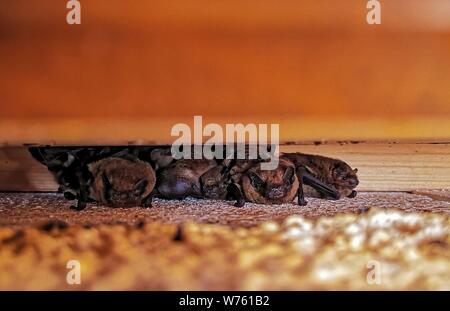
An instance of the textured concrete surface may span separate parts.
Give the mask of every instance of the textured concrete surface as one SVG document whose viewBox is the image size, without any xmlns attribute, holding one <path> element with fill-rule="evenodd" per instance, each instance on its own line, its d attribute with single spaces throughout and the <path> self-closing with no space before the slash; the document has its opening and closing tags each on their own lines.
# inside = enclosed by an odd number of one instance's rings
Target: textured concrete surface
<svg viewBox="0 0 450 311">
<path fill-rule="evenodd" d="M 0 226 L 8 226 L 17 227 L 39 225 L 50 220 L 60 220 L 70 224 L 88 225 L 124 223 L 133 225 L 143 221 L 147 222 L 157 220 L 170 223 L 182 223 L 188 221 L 203 223 L 218 224 L 249 227 L 267 220 L 281 221 L 292 214 L 302 215 L 309 218 L 315 218 L 321 216 L 330 216 L 341 213 L 360 213 L 371 207 L 388 208 L 396 208 L 406 211 L 426 211 L 450 214 L 450 202 L 435 200 L 426 196 L 404 193 L 359 193 L 356 198 L 336 201 L 308 198 L 309 204 L 303 208 L 295 204 L 275 205 L 268 206 L 248 203 L 242 208 L 233 207 L 233 202 L 187 199 L 182 201 L 172 200 L 173 201 L 155 199 L 152 208 L 113 208 L 98 206 L 90 204 L 86 210 L 79 212 L 70 209 L 71 202 L 64 199 L 60 194 L 50 193 L 0 193 Z"/>
<path fill-rule="evenodd" d="M 427 196 L 403 193 L 360 193 L 356 198 L 333 201 L 309 198 L 309 206 L 301 207 L 294 204 L 275 206 L 248 204 L 243 208 L 234 208 L 231 202 L 192 200 L 177 201 L 155 200 L 152 208 L 110 208 L 92 205 L 80 213 L 70 209 L 70 203 L 60 195 L 52 193 L 0 193 L 0 290 L 117 290 L 121 289 L 158 290 L 225 290 L 370 289 L 450 289 L 450 202 L 435 200 Z M 81 285 L 67 284 L 68 262 L 75 260 L 80 264 Z M 367 283 L 368 265 L 375 260 L 380 266 L 381 284 Z"/>
<path fill-rule="evenodd" d="M 0 289 L 41 290 L 53 289 L 62 290 L 250 290 L 349 289 L 372 290 L 414 289 L 419 290 L 450 290 L 450 216 L 442 213 L 416 213 L 374 208 L 363 214 L 341 214 L 331 217 L 308 219 L 301 216 L 290 216 L 280 224 L 270 221 L 248 228 L 206 224 L 187 223 L 182 226 L 157 222 L 151 222 L 137 226 L 120 225 L 99 225 L 88 228 L 76 225 L 68 226 L 57 223 L 40 228 L 26 227 L 18 229 L 0 227 Z M 74 277 L 73 265 L 67 269 L 67 264 L 75 260 L 79 266 L 80 284 L 70 285 L 67 281 L 67 276 Z"/>
</svg>

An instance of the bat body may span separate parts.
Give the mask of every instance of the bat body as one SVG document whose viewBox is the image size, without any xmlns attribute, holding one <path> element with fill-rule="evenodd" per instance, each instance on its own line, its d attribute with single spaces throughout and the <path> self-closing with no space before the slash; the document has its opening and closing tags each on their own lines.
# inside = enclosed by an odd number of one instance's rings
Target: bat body
<svg viewBox="0 0 450 311">
<path fill-rule="evenodd" d="M 47 166 L 48 170 L 54 175 L 56 181 L 59 185 L 58 191 L 63 193 L 65 198 L 69 200 L 78 200 L 77 205 L 72 208 L 80 210 L 85 208 L 87 203 L 96 200 L 90 197 L 91 185 L 94 180 L 94 176 L 88 165 L 94 162 L 113 157 L 134 160 L 138 158 L 150 159 L 150 153 L 153 148 L 140 146 L 138 147 L 119 146 L 115 147 L 30 147 L 29 150 L 33 157 L 41 163 Z"/>
<path fill-rule="evenodd" d="M 324 197 L 330 197 L 334 199 L 338 199 L 341 197 L 355 197 L 357 193 L 354 189 L 359 183 L 357 175 L 357 169 L 352 169 L 348 164 L 341 160 L 322 156 L 298 153 L 285 153 L 281 155 L 281 157 L 289 160 L 297 167 L 297 176 L 301 176 L 305 184 L 311 186 L 319 192 Z M 330 191 L 322 186 L 325 185 L 335 191 Z"/>
<path fill-rule="evenodd" d="M 176 160 L 172 158 L 168 149 L 158 149 L 152 151 L 152 159 L 160 169 L 157 173 L 157 194 L 163 198 L 174 199 L 181 199 L 188 196 L 200 198 L 215 199 L 229 199 L 236 200 L 235 206 L 243 206 L 246 201 L 264 204 L 279 204 L 291 202 L 297 194 L 299 198 L 299 204 L 306 205 L 303 194 L 303 185 L 309 185 L 326 196 L 336 198 L 340 197 L 337 190 L 324 183 L 305 170 L 301 175 L 300 165 L 285 157 L 281 157 L 278 167 L 274 170 L 261 170 L 262 159 L 241 159 L 209 160 L 205 159 L 197 160 L 184 159 Z"/>
<path fill-rule="evenodd" d="M 169 199 L 182 199 L 189 196 L 197 198 L 211 198 L 218 199 L 225 197 L 225 193 L 221 194 L 219 188 L 214 192 L 210 191 L 210 188 L 214 185 L 220 186 L 221 182 L 219 173 L 222 168 L 218 164 L 215 160 L 199 159 L 200 160 L 182 159 L 173 162 L 169 165 L 158 172 L 157 192 L 159 196 Z"/>
<path fill-rule="evenodd" d="M 235 189 L 231 186 L 232 189 L 230 193 L 229 185 L 233 183 L 233 178 L 237 180 L 241 174 L 250 168 L 256 160 L 216 159 L 212 160 L 204 159 L 187 159 L 175 160 L 171 155 L 169 148 L 154 149 L 151 154 L 151 158 L 157 168 L 157 190 L 156 195 L 169 199 L 181 199 L 188 196 L 199 198 L 223 200 L 232 197 Z"/>
<path fill-rule="evenodd" d="M 90 200 L 88 196 L 88 189 L 92 176 L 87 167 L 87 163 L 107 150 L 93 147 L 80 148 L 74 147 L 30 147 L 29 151 L 36 160 L 47 166 L 48 170 L 54 175 L 56 181 L 59 185 L 58 191 L 63 193 L 65 198 L 69 200 L 73 200 L 78 199 L 78 203 L 76 209 L 80 210 L 86 208 L 86 203 Z"/>
<path fill-rule="evenodd" d="M 93 176 L 93 180 L 89 188 L 89 197 L 99 203 L 111 207 L 127 207 L 138 206 L 147 207 L 151 206 L 152 192 L 155 185 L 156 179 L 154 171 L 152 167 L 149 163 L 137 159 L 133 159 L 109 157 L 89 164 L 88 167 Z"/>
<path fill-rule="evenodd" d="M 261 170 L 261 162 L 255 165 L 242 175 L 240 182 L 246 201 L 263 204 L 280 204 L 292 202 L 297 194 L 299 183 L 295 171 L 295 166 L 288 160 L 280 158 L 279 164 L 277 168 L 273 170 Z"/>
<path fill-rule="evenodd" d="M 299 205 L 306 205 L 303 188 L 311 187 L 325 198 L 355 197 L 356 193 L 354 189 L 358 184 L 357 169 L 353 170 L 349 165 L 340 160 L 321 156 L 298 153 L 281 153 L 278 167 L 273 170 L 261 170 L 262 159 L 238 159 L 234 158 L 221 160 L 195 159 L 185 159 L 177 160 L 172 157 L 170 149 L 146 146 L 118 146 L 116 147 L 32 147 L 28 149 L 35 159 L 46 165 L 54 175 L 66 199 L 73 200 L 78 199 L 76 209 L 80 210 L 85 208 L 88 202 L 95 201 L 108 206 L 150 206 L 152 194 L 169 199 L 182 199 L 189 196 L 199 198 L 236 200 L 235 206 L 243 206 L 246 201 L 264 204 L 279 204 L 291 202 L 297 194 Z"/>
<path fill-rule="evenodd" d="M 261 170 L 260 164 L 254 162 L 250 168 L 233 181 L 241 186 L 234 189 L 235 197 L 238 198 L 243 197 L 247 201 L 265 204 L 279 204 L 291 202 L 297 194 L 298 205 L 305 206 L 307 202 L 304 197 L 304 187 L 309 186 L 319 193 L 322 197 L 327 198 L 338 199 L 344 196 L 353 197 L 357 194 L 354 189 L 358 183 L 358 179 L 356 175 L 357 169 L 352 170 L 350 166 L 344 162 L 340 160 L 314 155 L 295 153 L 287 153 L 281 155 L 279 159 L 279 166 L 274 170 Z M 237 206 L 243 205 L 242 199 L 240 205 L 238 200 Z M 291 177 L 294 170 L 295 178 Z M 243 192 L 241 196 L 239 190 Z"/>
</svg>

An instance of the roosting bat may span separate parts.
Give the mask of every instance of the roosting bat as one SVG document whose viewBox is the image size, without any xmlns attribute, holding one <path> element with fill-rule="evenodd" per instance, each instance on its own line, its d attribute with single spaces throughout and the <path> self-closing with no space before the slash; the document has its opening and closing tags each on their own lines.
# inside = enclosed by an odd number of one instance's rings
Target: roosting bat
<svg viewBox="0 0 450 311">
<path fill-rule="evenodd" d="M 225 199 L 227 196 L 227 189 L 229 182 L 228 167 L 214 160 L 200 159 L 183 159 L 179 160 L 175 160 L 168 166 L 157 171 L 157 182 L 155 194 L 156 196 L 168 199 L 182 199 L 189 196 L 197 198 L 214 199 Z"/>
<path fill-rule="evenodd" d="M 121 207 L 140 206 L 147 207 L 151 206 L 152 195 L 152 191 L 155 185 L 156 180 L 154 171 L 149 163 L 137 159 L 125 158 L 121 158 L 109 157 L 89 164 L 88 167 L 93 176 L 93 181 L 90 187 L 90 198 L 104 205 L 114 207 Z"/>
<path fill-rule="evenodd" d="M 53 174 L 59 186 L 58 191 L 63 193 L 65 198 L 69 200 L 79 199 L 77 205 L 72 207 L 80 211 L 86 207 L 86 203 L 94 200 L 89 197 L 90 186 L 95 178 L 89 169 L 87 164 L 110 157 L 123 158 L 132 160 L 138 158 L 150 161 L 150 153 L 153 148 L 141 146 L 137 147 L 118 146 L 116 147 L 30 147 L 29 150 L 33 157 L 47 167 Z"/>
<path fill-rule="evenodd" d="M 245 200 L 238 186 L 233 183 L 233 178 L 237 180 L 241 174 L 250 168 L 257 162 L 262 160 L 246 160 L 226 159 L 222 160 L 194 159 L 186 159 L 176 160 L 171 157 L 170 153 L 170 149 L 154 149 L 151 155 L 152 160 L 159 169 L 157 172 L 157 184 L 155 194 L 158 196 L 169 199 L 181 199 L 189 196 L 198 198 L 213 199 L 219 199 L 236 198 L 241 206 Z"/>
<path fill-rule="evenodd" d="M 195 160 L 184 159 L 176 160 L 172 157 L 170 149 L 145 146 L 127 146 L 123 147 L 30 147 L 30 152 L 37 160 L 46 165 L 55 176 L 65 197 L 70 200 L 78 199 L 77 210 L 84 209 L 87 203 L 94 200 L 106 205 L 113 206 L 150 205 L 151 200 L 150 189 L 156 184 L 151 164 L 156 168 L 157 181 L 154 193 L 162 197 L 172 199 L 181 199 L 188 196 L 211 199 L 236 199 L 236 206 L 243 206 L 246 200 L 252 202 L 273 204 L 289 202 L 296 189 L 299 205 L 305 205 L 303 185 L 311 186 L 324 197 L 338 198 L 342 196 L 356 196 L 354 189 L 359 182 L 356 175 L 357 169 L 353 170 L 343 161 L 319 156 L 296 153 L 285 153 L 280 158 L 280 165 L 272 171 L 261 170 L 262 159 L 258 158 L 253 160 L 248 159 L 248 148 L 245 159 L 237 159 L 236 153 L 233 158 L 209 160 L 205 159 Z M 123 160 L 105 161 L 114 158 Z"/>
<path fill-rule="evenodd" d="M 157 194 L 167 199 L 181 199 L 188 196 L 211 199 L 227 199 L 236 200 L 235 206 L 243 206 L 246 200 L 252 202 L 266 204 L 278 204 L 291 202 L 297 193 L 299 197 L 299 204 L 305 205 L 303 190 L 298 187 L 299 181 L 304 182 L 327 196 L 336 198 L 340 195 L 336 190 L 322 182 L 310 174 L 306 173 L 299 175 L 300 170 L 287 158 L 282 159 L 276 170 L 261 170 L 262 159 L 226 159 L 222 161 L 214 160 L 191 160 L 187 159 L 179 160 L 174 160 L 166 149 L 152 151 L 152 160 L 163 168 L 157 172 Z"/>
<path fill-rule="evenodd" d="M 92 176 L 87 167 L 87 163 L 92 159 L 106 151 L 104 148 L 88 147 L 84 148 L 68 147 L 30 147 L 29 151 L 36 160 L 47 166 L 48 170 L 53 174 L 59 186 L 58 191 L 63 193 L 65 198 L 69 200 L 73 200 L 78 199 L 77 209 L 82 209 L 86 206 L 86 202 L 89 200 L 88 195 L 88 186 Z"/>
<path fill-rule="evenodd" d="M 279 163 L 277 168 L 273 170 L 262 170 L 260 162 L 242 175 L 240 182 L 246 200 L 251 202 L 263 204 L 280 204 L 292 202 L 297 193 L 299 183 L 295 173 L 295 167 L 290 161 L 280 158 Z"/>
<path fill-rule="evenodd" d="M 324 197 L 338 199 L 343 195 L 354 197 L 357 192 L 350 190 L 357 186 L 358 181 L 356 175 L 357 170 L 352 170 L 344 161 L 311 155 L 295 154 L 285 154 L 279 157 L 279 166 L 274 170 L 269 171 L 260 169 L 260 164 L 254 163 L 252 168 L 240 175 L 236 175 L 237 178 L 233 177 L 235 184 L 232 184 L 227 188 L 233 190 L 233 195 L 238 201 L 236 206 L 241 206 L 245 203 L 238 198 L 244 197 L 248 201 L 258 203 L 271 204 L 275 204 L 291 202 L 296 192 L 298 200 L 298 204 L 303 206 L 307 204 L 304 195 L 303 187 L 306 185 L 310 186 L 318 192 Z M 314 172 L 310 166 L 305 165 L 302 156 L 316 164 Z M 326 164 L 332 167 L 331 178 L 324 178 L 327 174 L 327 168 Z M 289 180 L 292 170 L 295 171 L 296 181 Z M 297 182 L 298 186 L 294 186 Z"/>
<path fill-rule="evenodd" d="M 317 155 L 313 155 L 298 153 L 284 153 L 280 157 L 288 159 L 296 166 L 297 176 L 301 182 L 301 181 L 317 190 L 323 197 L 330 197 L 334 199 L 338 199 L 341 197 L 355 197 L 357 193 L 354 189 L 359 183 L 357 175 L 357 168 L 353 169 L 346 163 L 340 160 Z M 299 204 L 305 205 L 303 193 L 299 193 Z M 323 186 L 323 185 L 329 186 L 327 190 Z"/>
</svg>

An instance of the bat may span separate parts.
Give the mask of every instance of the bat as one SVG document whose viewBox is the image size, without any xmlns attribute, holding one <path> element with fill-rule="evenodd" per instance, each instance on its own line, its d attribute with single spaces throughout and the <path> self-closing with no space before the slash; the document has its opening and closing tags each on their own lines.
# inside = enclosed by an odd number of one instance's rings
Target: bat
<svg viewBox="0 0 450 311">
<path fill-rule="evenodd" d="M 313 187 L 322 197 L 337 199 L 344 196 L 353 197 L 357 194 L 354 189 L 358 184 L 357 169 L 352 170 L 350 166 L 341 160 L 315 155 L 296 153 L 285 153 L 280 156 L 280 164 L 275 170 L 269 171 L 260 169 L 261 159 L 238 159 L 232 157 L 224 159 L 176 160 L 172 157 L 170 148 L 143 146 L 115 146 L 111 147 L 32 147 L 28 149 L 34 158 L 46 165 L 53 174 L 59 185 L 59 191 L 64 193 L 64 197 L 69 200 L 79 199 L 74 208 L 80 210 L 85 208 L 88 202 L 96 201 L 107 206 L 128 206 L 135 205 L 144 206 L 151 205 L 151 193 L 170 199 L 180 199 L 190 196 L 199 198 L 236 200 L 235 206 L 243 206 L 246 201 L 265 204 L 279 204 L 291 201 L 293 193 L 297 193 L 299 205 L 307 205 L 303 191 L 304 185 Z M 153 170 L 152 166 L 155 167 L 157 179 Z"/>
<path fill-rule="evenodd" d="M 285 153 L 280 156 L 289 160 L 296 166 L 297 176 L 301 184 L 309 185 L 319 192 L 324 197 L 329 197 L 334 199 L 338 199 L 342 197 L 355 197 L 357 193 L 354 189 L 359 183 L 357 175 L 358 170 L 351 168 L 348 164 L 341 160 L 322 156 L 298 153 Z M 306 204 L 303 193 L 299 193 L 299 204 L 304 205 Z M 302 192 L 302 187 L 300 187 L 298 192 Z"/>
<path fill-rule="evenodd" d="M 41 163 L 47 166 L 48 170 L 54 175 L 56 181 L 59 185 L 58 191 L 63 193 L 66 200 L 78 200 L 77 205 L 71 208 L 78 210 L 84 209 L 87 203 L 95 200 L 89 197 L 90 186 L 93 181 L 94 177 L 92 173 L 88 168 L 88 164 L 103 159 L 110 157 L 123 158 L 132 160 L 140 158 L 150 163 L 150 155 L 152 147 L 139 146 L 135 147 L 130 146 L 94 147 L 56 147 L 45 146 L 41 147 L 30 147 L 29 151 L 34 158 Z"/>
<path fill-rule="evenodd" d="M 113 157 L 109 157 L 89 164 L 88 165 L 89 170 L 92 174 L 93 180 L 89 188 L 90 198 L 103 205 L 114 207 L 129 207 L 134 206 L 151 207 L 152 193 L 156 181 L 156 177 L 152 166 L 148 163 L 135 158 L 128 157 L 124 158 Z"/>
<path fill-rule="evenodd" d="M 157 181 L 156 188 L 158 196 L 168 199 L 182 199 L 189 196 L 198 198 L 202 198 L 204 197 L 202 189 L 201 179 L 204 174 L 217 166 L 217 162 L 214 160 L 200 159 L 182 159 L 180 160 L 175 160 L 169 165 L 163 168 L 157 172 Z"/>
<path fill-rule="evenodd" d="M 241 174 L 252 166 L 254 162 L 259 160 L 216 159 L 212 160 L 204 159 L 186 159 L 176 160 L 171 157 L 170 153 L 170 149 L 154 149 L 151 156 L 157 167 L 157 178 L 156 195 L 168 199 L 182 199 L 188 196 L 207 199 L 218 199 L 223 200 L 228 198 L 232 199 L 237 195 L 239 199 L 241 203 L 243 199 L 240 192 L 233 183 L 233 178 Z"/>
<path fill-rule="evenodd" d="M 281 157 L 277 168 L 273 170 L 262 170 L 259 163 L 255 165 L 242 175 L 240 182 L 246 201 L 263 204 L 280 204 L 292 202 L 297 194 L 299 183 L 296 174 L 295 167 L 292 162 L 282 158 Z"/>
</svg>

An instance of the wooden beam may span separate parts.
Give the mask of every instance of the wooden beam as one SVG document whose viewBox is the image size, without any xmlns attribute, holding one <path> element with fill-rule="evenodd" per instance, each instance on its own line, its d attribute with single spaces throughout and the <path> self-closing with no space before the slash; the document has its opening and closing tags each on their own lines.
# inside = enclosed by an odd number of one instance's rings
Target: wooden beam
<svg viewBox="0 0 450 311">
<path fill-rule="evenodd" d="M 31 155 L 25 147 L 5 147 L 0 149 L 0 191 L 56 191 L 58 187 L 52 176 L 45 166 L 33 159 Z"/>
<path fill-rule="evenodd" d="M 442 189 L 444 190 L 420 190 L 412 191 L 413 194 L 424 195 L 422 196 L 427 196 L 433 199 L 433 200 L 444 201 L 450 202 L 450 190 L 446 189 L 448 190 Z"/>
<path fill-rule="evenodd" d="M 55 0 L 17 0 L 2 2 L 0 13 L 0 96 L 2 108 L 0 119 L 7 120 L 53 118 L 123 118 L 190 116 L 199 113 L 206 116 L 270 116 L 277 114 L 288 116 L 361 118 L 370 116 L 384 119 L 399 117 L 450 117 L 449 93 L 450 77 L 450 11 L 447 0 L 407 0 L 383 1 L 383 24 L 370 26 L 366 21 L 366 1 L 358 0 L 337 1 L 331 0 L 278 1 L 273 0 L 219 1 L 198 0 L 150 1 L 133 1 L 133 5 L 121 0 L 82 1 L 82 25 L 70 26 L 65 21 L 65 4 L 55 4 Z"/>
<path fill-rule="evenodd" d="M 357 167 L 360 180 L 359 190 L 374 191 L 410 191 L 418 189 L 450 189 L 450 143 L 444 143 L 345 143 L 340 144 L 301 145 L 284 146 L 280 149 L 286 152 L 293 152 L 300 151 L 306 153 L 319 154 L 339 158 L 346 161 L 353 167 Z"/>
<path fill-rule="evenodd" d="M 193 116 L 185 117 L 119 119 L 117 118 L 79 118 L 57 119 L 50 118 L 25 120 L 21 119 L 0 120 L 0 145 L 11 145 L 20 146 L 24 144 L 75 145 L 125 145 L 129 144 L 142 145 L 171 145 L 178 136 L 171 136 L 171 128 L 178 123 L 185 123 L 193 129 Z M 280 129 L 280 144 L 288 144 L 294 142 L 322 140 L 326 141 L 339 140 L 389 141 L 393 140 L 408 141 L 450 141 L 450 117 L 418 118 L 397 118 L 384 120 L 367 118 L 309 118 L 278 116 L 274 114 L 270 116 L 238 117 L 219 117 L 203 116 L 203 127 L 208 123 L 217 123 L 225 130 L 225 124 L 234 123 L 251 124 L 278 124 Z"/>
<path fill-rule="evenodd" d="M 348 162 L 351 166 L 359 168 L 360 185 L 358 189 L 362 191 L 410 191 L 419 190 L 450 189 L 450 143 L 429 143 L 425 142 L 417 143 L 367 143 L 361 142 L 343 143 L 317 143 L 284 145 L 280 148 L 282 152 L 301 152 L 336 157 Z M 0 151 L 0 191 L 56 191 L 57 187 L 51 175 L 46 168 L 32 158 L 25 147 L 2 147 Z"/>
</svg>

